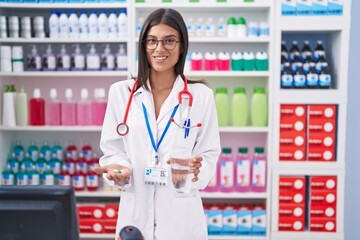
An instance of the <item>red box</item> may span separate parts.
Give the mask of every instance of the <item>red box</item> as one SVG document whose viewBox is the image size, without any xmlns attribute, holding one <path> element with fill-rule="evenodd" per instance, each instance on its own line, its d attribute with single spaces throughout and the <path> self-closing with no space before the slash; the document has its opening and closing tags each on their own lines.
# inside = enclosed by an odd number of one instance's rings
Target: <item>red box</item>
<svg viewBox="0 0 360 240">
<path fill-rule="evenodd" d="M 305 204 L 280 204 L 279 207 L 279 217 L 287 217 L 300 218 L 304 220 L 305 212 Z"/>
<path fill-rule="evenodd" d="M 305 146 L 306 136 L 305 132 L 292 132 L 294 131 L 288 132 L 287 131 L 285 132 L 281 131 L 280 134 L 280 144 L 284 146 L 297 147 L 303 147 Z"/>
<path fill-rule="evenodd" d="M 116 233 L 116 229 L 117 221 L 116 219 L 110 219 L 108 220 L 104 220 L 103 223 L 104 233 L 114 234 Z"/>
<path fill-rule="evenodd" d="M 323 161 L 330 162 L 335 161 L 335 147 L 331 148 L 327 148 L 314 146 L 308 146 L 308 152 L 307 157 L 308 161 Z"/>
<path fill-rule="evenodd" d="M 336 105 L 309 105 L 308 108 L 308 112 L 309 118 L 321 118 L 332 119 L 336 119 Z"/>
<path fill-rule="evenodd" d="M 280 120 L 280 132 L 286 131 L 303 132 L 305 133 L 306 131 L 306 119 L 301 119 L 285 118 L 281 117 Z"/>
<path fill-rule="evenodd" d="M 117 219 L 118 217 L 118 213 L 119 205 L 117 204 L 106 204 L 104 207 L 104 211 L 105 217 L 103 218 L 110 219 Z"/>
<path fill-rule="evenodd" d="M 304 119 L 305 120 L 307 116 L 306 112 L 307 108 L 306 105 L 297 105 L 299 104 L 294 105 L 290 105 L 282 104 L 280 108 L 280 113 L 281 117 L 284 117 Z"/>
<path fill-rule="evenodd" d="M 292 191 L 299 191 L 303 193 L 305 192 L 305 183 L 306 179 L 305 176 L 298 177 L 292 176 L 280 176 L 279 179 L 279 185 L 280 189 L 286 189 Z"/>
<path fill-rule="evenodd" d="M 103 220 L 95 219 L 79 219 L 79 229 L 80 233 L 103 233 L 104 229 L 102 224 Z"/>
<path fill-rule="evenodd" d="M 322 190 L 335 190 L 336 192 L 337 186 L 337 177 L 335 176 L 311 176 L 310 179 L 310 188 L 313 190 L 317 190 L 315 189 Z"/>
<path fill-rule="evenodd" d="M 336 208 L 335 206 L 331 206 L 320 204 L 315 204 L 310 206 L 310 217 L 313 218 L 336 218 Z"/>
<path fill-rule="evenodd" d="M 327 206 L 336 206 L 336 200 L 337 196 L 336 195 L 336 191 L 330 190 L 311 190 L 310 195 L 310 204 L 313 205 L 323 204 Z"/>
<path fill-rule="evenodd" d="M 314 132 L 309 132 L 307 141 L 309 146 L 319 147 L 328 148 L 334 148 L 335 146 L 336 140 L 335 133 L 331 133 L 327 134 Z"/>
<path fill-rule="evenodd" d="M 310 118 L 308 121 L 308 127 L 309 133 L 312 132 L 316 132 L 328 134 L 332 133 L 333 135 L 336 131 L 336 120 L 334 119 L 315 118 L 314 118 Z"/>
<path fill-rule="evenodd" d="M 88 204 L 84 205 L 79 205 L 77 206 L 79 218 L 82 219 L 90 219 L 88 218 L 96 219 L 100 219 L 104 218 L 104 205 L 99 205 L 93 204 L 89 205 Z"/>
<path fill-rule="evenodd" d="M 279 221 L 278 225 L 279 231 L 304 231 L 304 226 L 305 224 L 304 219 L 291 217 L 279 217 Z"/>
<path fill-rule="evenodd" d="M 279 160 L 282 161 L 305 161 L 306 159 L 306 147 L 298 147 L 284 146 L 280 146 L 279 153 Z"/>
<path fill-rule="evenodd" d="M 315 232 L 336 232 L 336 219 L 320 218 L 310 218 L 310 231 Z"/>
<path fill-rule="evenodd" d="M 289 203 L 296 204 L 304 204 L 305 200 L 305 191 L 303 192 L 280 189 L 279 194 L 279 203 L 286 203 L 291 204 Z"/>
</svg>

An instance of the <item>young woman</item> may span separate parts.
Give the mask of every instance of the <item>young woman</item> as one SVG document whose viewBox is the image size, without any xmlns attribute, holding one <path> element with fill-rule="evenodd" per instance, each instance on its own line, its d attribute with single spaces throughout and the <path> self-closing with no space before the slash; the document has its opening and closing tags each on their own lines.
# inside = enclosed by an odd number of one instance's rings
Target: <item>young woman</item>
<svg viewBox="0 0 360 240">
<path fill-rule="evenodd" d="M 133 225 L 141 231 L 145 240 L 207 240 L 207 225 L 204 214 L 199 190 L 204 189 L 215 174 L 216 166 L 220 151 L 220 145 L 216 111 L 212 90 L 203 84 L 192 82 L 188 84 L 183 72 L 188 46 L 188 37 L 186 25 L 181 15 L 173 9 L 158 9 L 148 16 L 140 33 L 138 50 L 139 58 L 138 74 L 136 79 L 117 82 L 110 87 L 108 105 L 102 131 L 100 146 L 104 154 L 100 160 L 100 167 L 95 170 L 99 173 L 103 173 L 107 182 L 122 189 L 117 228 L 117 235 L 124 226 Z M 194 195 L 190 197 L 178 197 L 171 182 L 171 171 L 169 163 L 169 156 L 176 151 L 181 151 L 192 156 L 191 162 L 192 184 Z M 150 175 L 159 170 L 159 176 Z M 192 96 L 192 104 L 188 101 Z M 190 106 L 192 111 L 187 114 Z M 187 129 L 184 125 L 192 127 Z"/>
</svg>

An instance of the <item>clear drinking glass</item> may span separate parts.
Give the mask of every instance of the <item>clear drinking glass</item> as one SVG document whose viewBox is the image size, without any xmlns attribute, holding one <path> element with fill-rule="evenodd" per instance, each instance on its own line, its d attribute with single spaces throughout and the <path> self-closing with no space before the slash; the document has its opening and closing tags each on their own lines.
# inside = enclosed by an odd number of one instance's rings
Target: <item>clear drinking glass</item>
<svg viewBox="0 0 360 240">
<path fill-rule="evenodd" d="M 179 197 L 188 197 L 193 196 L 192 181 L 193 175 L 190 171 L 190 164 L 193 159 L 194 158 L 189 155 L 186 154 L 182 155 L 171 155 L 170 159 L 171 173 L 171 180 L 174 188 L 176 192 Z"/>
</svg>

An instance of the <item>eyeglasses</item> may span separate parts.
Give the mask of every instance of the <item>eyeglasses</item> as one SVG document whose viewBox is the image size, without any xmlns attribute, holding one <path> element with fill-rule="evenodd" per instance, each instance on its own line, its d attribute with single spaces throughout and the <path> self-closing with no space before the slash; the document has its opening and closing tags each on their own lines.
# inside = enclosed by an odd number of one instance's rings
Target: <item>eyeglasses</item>
<svg viewBox="0 0 360 240">
<path fill-rule="evenodd" d="M 144 40 L 145 45 L 146 49 L 150 50 L 154 50 L 158 47 L 158 43 L 161 41 L 163 45 L 166 50 L 173 50 L 176 46 L 179 41 L 178 41 L 174 38 L 167 38 L 162 40 L 158 40 L 153 38 L 148 39 Z"/>
</svg>

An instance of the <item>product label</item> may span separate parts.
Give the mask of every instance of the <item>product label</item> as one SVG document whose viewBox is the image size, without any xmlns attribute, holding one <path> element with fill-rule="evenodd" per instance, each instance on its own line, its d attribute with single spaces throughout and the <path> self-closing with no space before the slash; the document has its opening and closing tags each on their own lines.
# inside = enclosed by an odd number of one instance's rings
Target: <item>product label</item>
<svg viewBox="0 0 360 240">
<path fill-rule="evenodd" d="M 14 183 L 14 175 L 12 174 L 3 174 L 3 185 L 14 185 L 15 181 Z"/>
<path fill-rule="evenodd" d="M 73 184 L 74 188 L 81 189 L 85 187 L 85 180 L 84 176 L 73 176 Z"/>
<path fill-rule="evenodd" d="M 66 171 L 67 169 L 71 175 L 72 174 L 75 172 L 75 167 L 73 163 L 68 163 L 70 162 L 66 163 L 65 164 Z"/>
<path fill-rule="evenodd" d="M 17 178 L 17 185 L 28 185 L 28 175 L 26 174 L 19 174 Z"/>
<path fill-rule="evenodd" d="M 61 169 L 61 165 L 60 162 L 50 162 L 50 166 L 51 170 L 54 174 L 60 174 Z"/>
<path fill-rule="evenodd" d="M 99 186 L 99 180 L 97 175 L 87 175 L 86 180 L 86 185 L 87 187 L 96 188 Z"/>
<path fill-rule="evenodd" d="M 87 164 L 85 163 L 76 163 L 75 166 L 76 170 L 81 172 L 83 173 L 87 173 Z"/>
<path fill-rule="evenodd" d="M 321 74 L 319 77 L 319 86 L 325 87 L 329 87 L 331 84 L 331 75 L 329 74 Z"/>
<path fill-rule="evenodd" d="M 36 161 L 37 161 L 37 160 L 39 156 L 39 155 L 38 151 L 29 151 L 29 158 L 30 156 L 31 160 Z"/>
<path fill-rule="evenodd" d="M 310 73 L 308 74 L 307 75 L 307 86 L 314 87 L 318 86 L 318 74 Z"/>
<path fill-rule="evenodd" d="M 40 175 L 38 174 L 29 174 L 28 180 L 28 184 L 31 185 L 40 185 Z"/>
<path fill-rule="evenodd" d="M 265 187 L 266 179 L 266 162 L 262 160 L 254 160 L 253 166 L 252 179 L 252 186 L 257 187 Z"/>
<path fill-rule="evenodd" d="M 15 150 L 14 153 L 15 153 L 15 157 L 20 161 L 22 161 L 24 157 L 24 151 L 22 150 Z"/>
<path fill-rule="evenodd" d="M 42 185 L 54 185 L 55 183 L 55 179 L 53 174 L 46 174 L 41 177 L 42 183 Z"/>
<path fill-rule="evenodd" d="M 293 82 L 293 76 L 290 74 L 285 74 L 281 76 L 281 86 L 284 87 L 291 87 Z"/>
<path fill-rule="evenodd" d="M 45 172 L 46 168 L 46 164 L 47 165 L 45 162 L 38 162 L 37 165 L 38 170 L 41 175 L 43 172 Z"/>
<path fill-rule="evenodd" d="M 71 179 L 70 175 L 60 175 L 59 178 L 59 185 L 62 186 L 70 186 L 71 184 Z"/>
<path fill-rule="evenodd" d="M 220 179 L 221 187 L 224 188 L 229 188 L 233 187 L 234 171 L 234 167 L 232 162 L 223 162 L 221 163 L 220 174 Z"/>
<path fill-rule="evenodd" d="M 294 86 L 297 87 L 305 87 L 306 83 L 306 79 L 305 75 L 296 74 L 294 77 Z"/>
<path fill-rule="evenodd" d="M 248 160 L 238 160 L 237 163 L 237 169 L 236 183 L 238 187 L 246 187 L 250 186 L 250 161 Z"/>
</svg>

